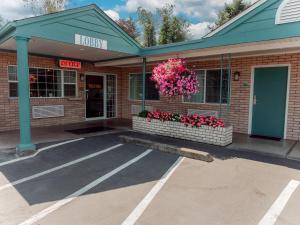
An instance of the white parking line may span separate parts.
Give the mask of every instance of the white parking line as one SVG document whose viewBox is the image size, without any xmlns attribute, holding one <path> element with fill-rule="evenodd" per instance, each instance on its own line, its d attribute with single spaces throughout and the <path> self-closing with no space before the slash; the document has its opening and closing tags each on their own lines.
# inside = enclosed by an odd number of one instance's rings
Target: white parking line
<svg viewBox="0 0 300 225">
<path fill-rule="evenodd" d="M 156 184 L 144 198 L 131 213 L 125 220 L 122 224 L 123 225 L 132 225 L 136 223 L 136 222 L 143 213 L 148 206 L 164 185 L 171 176 L 182 162 L 184 158 L 180 157 L 168 170 Z"/>
<path fill-rule="evenodd" d="M 83 161 L 87 160 L 105 153 L 115 149 L 122 146 L 124 144 L 119 144 L 114 146 L 113 146 L 97 152 L 91 154 L 77 159 L 61 165 L 39 173 L 23 178 L 8 184 L 1 186 L 0 187 L 0 191 L 25 182 L 42 176 L 64 168 L 69 166 L 77 164 Z"/>
<path fill-rule="evenodd" d="M 284 208 L 287 203 L 294 192 L 298 187 L 300 184 L 300 182 L 295 180 L 291 180 L 289 183 L 281 193 L 279 196 L 265 215 L 259 223 L 258 225 L 274 225 Z"/>
<path fill-rule="evenodd" d="M 71 143 L 83 140 L 85 138 L 78 138 L 80 139 L 75 139 L 59 143 L 45 147 L 39 149 L 32 155 L 20 158 L 18 158 L 4 162 L 0 163 L 0 167 L 6 165 L 17 162 L 31 158 L 35 157 L 36 156 L 41 152 L 46 150 L 60 146 Z"/>
<path fill-rule="evenodd" d="M 111 177 L 117 173 L 128 167 L 134 163 L 141 159 L 153 151 L 149 149 L 148 149 L 141 154 L 127 162 L 118 167 L 106 174 L 100 177 L 99 178 L 80 189 L 75 192 L 74 193 L 59 201 L 47 208 L 34 215 L 25 221 L 19 224 L 20 225 L 30 225 L 40 220 L 58 209 L 74 200 L 79 196 L 85 193 L 93 188 Z"/>
</svg>

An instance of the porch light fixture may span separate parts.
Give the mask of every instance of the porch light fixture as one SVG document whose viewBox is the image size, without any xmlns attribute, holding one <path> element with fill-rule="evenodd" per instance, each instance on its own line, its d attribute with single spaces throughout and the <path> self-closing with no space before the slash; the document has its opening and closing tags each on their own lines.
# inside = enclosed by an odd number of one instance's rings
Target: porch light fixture
<svg viewBox="0 0 300 225">
<path fill-rule="evenodd" d="M 240 72 L 236 71 L 237 72 L 234 72 L 233 76 L 234 74 L 233 78 L 234 76 L 234 81 L 239 81 L 240 79 Z"/>
<path fill-rule="evenodd" d="M 80 75 L 80 81 L 83 82 L 84 82 L 85 78 L 85 76 L 82 72 Z"/>
</svg>

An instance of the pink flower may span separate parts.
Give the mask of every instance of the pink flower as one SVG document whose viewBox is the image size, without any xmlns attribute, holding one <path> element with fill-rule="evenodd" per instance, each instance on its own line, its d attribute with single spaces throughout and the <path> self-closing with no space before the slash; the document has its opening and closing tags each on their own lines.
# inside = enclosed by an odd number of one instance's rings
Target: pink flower
<svg viewBox="0 0 300 225">
<path fill-rule="evenodd" d="M 197 93 L 198 91 L 199 85 L 196 74 L 193 70 L 189 70 L 186 66 L 186 62 L 181 59 L 170 59 L 163 63 L 158 64 L 153 70 L 151 78 L 156 84 L 156 86 L 161 94 L 168 97 L 179 96 L 183 95 L 189 97 Z"/>
</svg>

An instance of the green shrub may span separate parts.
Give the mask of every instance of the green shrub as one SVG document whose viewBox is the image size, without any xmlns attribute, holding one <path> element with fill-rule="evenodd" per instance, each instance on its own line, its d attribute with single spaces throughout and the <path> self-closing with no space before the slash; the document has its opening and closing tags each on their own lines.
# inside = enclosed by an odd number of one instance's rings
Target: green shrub
<svg viewBox="0 0 300 225">
<path fill-rule="evenodd" d="M 143 118 L 147 118 L 147 116 L 149 112 L 150 111 L 145 110 L 143 111 L 141 111 L 138 115 L 138 116 Z"/>
<path fill-rule="evenodd" d="M 175 114 L 172 114 L 172 121 L 179 122 L 180 122 L 181 116 L 181 115 L 177 113 L 173 113 Z"/>
</svg>

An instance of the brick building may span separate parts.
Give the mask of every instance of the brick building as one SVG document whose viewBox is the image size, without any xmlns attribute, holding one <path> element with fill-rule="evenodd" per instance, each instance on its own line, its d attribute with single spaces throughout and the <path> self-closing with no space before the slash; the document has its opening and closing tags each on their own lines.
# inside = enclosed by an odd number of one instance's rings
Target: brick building
<svg viewBox="0 0 300 225">
<path fill-rule="evenodd" d="M 21 139 L 18 150 L 30 150 L 35 147 L 31 143 L 30 127 L 47 126 L 113 118 L 129 118 L 140 111 L 143 105 L 148 109 L 187 113 L 195 112 L 214 115 L 224 118 L 228 124 L 232 124 L 235 132 L 278 138 L 300 140 L 300 10 L 293 12 L 300 7 L 300 3 L 288 0 L 260 0 L 240 15 L 201 39 L 174 44 L 149 48 L 143 48 L 119 28 L 104 12 L 94 5 L 68 10 L 62 12 L 11 22 L 0 30 L 0 126 L 0 132 L 20 128 Z M 197 71 L 201 91 L 190 99 L 179 98 L 169 99 L 159 95 L 153 84 L 149 79 L 152 69 L 157 63 L 172 57 L 185 58 L 189 66 Z"/>
</svg>

